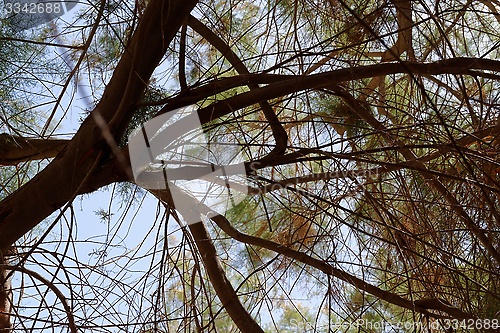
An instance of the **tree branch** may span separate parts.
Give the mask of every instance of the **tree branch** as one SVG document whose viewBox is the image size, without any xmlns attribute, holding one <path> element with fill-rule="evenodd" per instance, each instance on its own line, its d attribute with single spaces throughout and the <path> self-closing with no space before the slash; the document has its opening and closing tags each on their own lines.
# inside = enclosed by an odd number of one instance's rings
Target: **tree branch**
<svg viewBox="0 0 500 333">
<path fill-rule="evenodd" d="M 48 288 L 53 292 L 60 301 L 63 307 L 68 319 L 68 326 L 71 333 L 76 333 L 78 332 L 74 316 L 72 310 L 67 301 L 63 293 L 50 281 L 46 279 L 38 273 L 34 271 L 22 267 L 4 264 L 5 265 L 1 265 L 2 269 L 7 269 L 13 271 L 17 271 L 28 275 L 44 284 Z"/>
<path fill-rule="evenodd" d="M 0 166 L 15 165 L 21 162 L 55 157 L 60 152 L 67 146 L 69 140 L 59 139 L 47 139 L 25 138 L 18 136 L 14 136 L 4 133 L 0 133 Z"/>
<path fill-rule="evenodd" d="M 189 17 L 188 24 L 196 31 L 211 43 L 231 64 L 240 75 L 244 75 L 251 74 L 240 58 L 232 51 L 230 46 L 201 22 L 191 15 Z M 267 100 L 263 100 L 258 102 L 265 116 L 269 123 L 276 142 L 275 148 L 271 151 L 267 157 L 269 159 L 276 155 L 283 155 L 286 150 L 288 139 L 288 135 L 271 106 Z M 251 91 L 259 89 L 259 85 L 254 83 L 249 83 L 248 86 Z"/>
<path fill-rule="evenodd" d="M 478 58 L 464 58 L 459 57 L 430 63 L 404 62 L 381 63 L 374 65 L 347 68 L 315 74 L 309 76 L 256 74 L 252 76 L 245 75 L 238 79 L 231 78 L 219 81 L 212 86 L 199 88 L 204 90 L 203 95 L 208 96 L 218 93 L 217 86 L 222 82 L 232 81 L 230 85 L 223 87 L 227 89 L 239 83 L 249 79 L 268 84 L 267 86 L 252 90 L 223 100 L 198 110 L 199 116 L 202 124 L 206 123 L 240 109 L 264 101 L 311 89 L 318 89 L 334 84 L 381 76 L 405 73 L 413 75 L 422 75 L 459 74 L 484 77 L 490 77 L 495 74 L 484 73 L 479 70 L 500 71 L 500 61 Z M 164 106 L 156 115 L 159 115 L 183 106 L 195 103 L 203 98 L 201 95 L 194 98 L 185 94 Z"/>
<path fill-rule="evenodd" d="M 236 292 L 230 282 L 227 278 L 218 258 L 218 255 L 212 240 L 200 216 L 200 222 L 188 225 L 190 231 L 194 239 L 211 282 L 221 302 L 223 307 L 242 333 L 253 333 L 264 332 L 257 322 L 251 316 L 241 303 Z M 180 195 L 190 201 L 194 201 L 195 206 L 189 205 L 187 206 L 196 207 L 195 199 L 185 193 L 173 184 L 169 183 L 168 190 L 150 190 L 156 197 L 166 203 L 171 207 L 175 207 L 169 191 L 175 192 L 176 196 Z M 177 208 L 183 216 L 186 213 L 190 215 L 193 212 L 185 212 L 183 208 Z"/>
<path fill-rule="evenodd" d="M 455 197 L 431 171 L 427 167 L 424 163 L 417 158 L 415 154 L 398 139 L 392 136 L 387 128 L 371 114 L 370 110 L 362 103 L 358 101 L 350 94 L 338 85 L 332 85 L 330 88 L 347 103 L 353 112 L 371 126 L 381 133 L 381 135 L 388 144 L 404 148 L 399 151 L 410 165 L 412 163 L 426 181 L 438 192 L 442 195 L 456 214 L 464 223 L 467 227 L 478 239 L 491 256 L 500 264 L 500 252 L 497 250 L 489 236 L 475 224 L 473 220 Z"/>
<path fill-rule="evenodd" d="M 321 260 L 312 257 L 304 253 L 279 244 L 269 240 L 248 235 L 240 232 L 231 226 L 230 222 L 223 216 L 214 212 L 208 207 L 191 196 L 179 189 L 174 185 L 169 183 L 169 189 L 175 191 L 176 197 L 194 212 L 209 216 L 217 225 L 221 229 L 232 238 L 246 244 L 258 246 L 270 250 L 318 269 L 326 274 L 331 275 L 356 287 L 392 304 L 436 318 L 441 318 L 444 316 L 427 311 L 429 309 L 436 309 L 436 307 L 431 307 L 427 308 L 419 305 L 415 302 L 406 299 L 396 294 L 383 290 L 360 279 Z M 446 313 L 452 317 L 461 319 L 474 318 L 473 316 L 455 308 L 452 310 L 446 307 L 440 307 L 438 310 Z M 205 227 L 202 223 L 198 223 L 189 225 L 190 230 L 195 230 L 198 236 L 202 240 L 208 238 Z M 158 197 L 165 198 L 165 191 L 151 191 Z M 203 253 L 207 253 L 211 259 L 214 254 L 211 249 L 204 249 Z"/>
<path fill-rule="evenodd" d="M 179 0 L 164 1 L 160 0 L 150 0 L 140 23 L 118 64 L 100 102 L 83 124 L 65 149 L 41 172 L 26 184 L 0 203 L 0 249 L 6 249 L 19 238 L 56 210 L 75 197 L 85 185 L 85 181 L 109 159 L 110 150 L 103 136 L 103 130 L 111 135 L 116 142 L 123 134 L 136 109 L 136 105 L 143 93 L 150 76 L 162 58 L 167 48 L 183 21 L 196 4 L 196 0 L 183 1 Z M 146 53 L 144 45 L 148 45 Z"/>
</svg>

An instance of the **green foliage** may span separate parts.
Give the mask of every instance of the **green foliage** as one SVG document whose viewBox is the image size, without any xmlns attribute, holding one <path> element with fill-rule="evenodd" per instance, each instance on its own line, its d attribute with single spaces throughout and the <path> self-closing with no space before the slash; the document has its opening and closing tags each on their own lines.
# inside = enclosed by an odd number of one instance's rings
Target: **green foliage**
<svg viewBox="0 0 500 333">
<path fill-rule="evenodd" d="M 268 332 L 387 332 L 389 327 L 335 327 L 340 323 L 429 323 L 419 307 L 400 307 L 398 296 L 409 302 L 429 299 L 480 318 L 496 318 L 500 312 L 498 270 L 491 251 L 499 246 L 499 187 L 498 86 L 494 68 L 460 70 L 460 64 L 449 67 L 440 64 L 426 65 L 431 61 L 460 57 L 497 60 L 499 21 L 496 6 L 489 2 L 442 1 L 435 3 L 411 2 L 411 15 L 405 18 L 398 9 L 405 1 L 214 1 L 199 4 L 192 14 L 229 45 L 252 74 L 248 76 L 276 98 L 258 97 L 226 116 L 203 125 L 207 140 L 239 147 L 246 161 L 259 160 L 272 152 L 277 140 L 270 125 L 281 126 L 288 136 L 285 155 L 272 155 L 268 165 L 249 174 L 253 193 L 225 214 L 232 226 L 243 233 L 301 252 L 304 256 L 286 257 L 264 248 L 235 241 L 209 220 L 205 222 L 222 268 L 246 309 Z M 204 258 L 187 227 L 172 226 L 176 217 L 166 199 L 155 206 L 143 202 L 138 186 L 128 183 L 109 188 L 119 209 L 95 209 L 93 219 L 117 229 L 102 235 L 107 241 L 89 254 L 100 259 L 95 266 L 80 262 L 74 225 L 80 225 L 71 209 L 61 218 L 61 238 L 53 250 L 44 251 L 52 242 L 36 248 L 44 256 L 39 268 L 65 293 L 83 326 L 106 322 L 146 332 L 238 331 L 211 284 Z M 75 62 L 84 56 L 80 68 L 71 80 L 59 54 L 46 53 L 41 45 L 54 42 L 50 27 L 18 34 L 3 22 L 0 28 L 0 127 L 3 132 L 38 135 L 43 124 L 41 113 L 51 114 L 54 101 L 60 97 L 68 112 L 82 108 L 73 96 L 57 96 L 62 86 L 72 87 L 73 80 L 88 86 L 97 104 L 149 1 L 106 1 L 103 18 L 87 51 L 69 49 L 66 54 Z M 119 147 L 126 147 L 129 134 L 152 117 L 175 97 L 176 103 L 187 98 L 201 108 L 245 94 L 250 90 L 244 85 L 221 92 L 214 80 L 239 75 L 228 60 L 207 40 L 188 28 L 185 54 L 179 54 L 180 33 L 174 38 L 151 80 L 122 137 Z M 84 6 L 73 23 L 59 33 L 72 46 L 83 45 L 95 22 L 97 6 Z M 13 193 L 45 164 L 1 168 L 1 199 Z M 132 231 L 133 220 L 140 210 L 156 210 L 151 226 Z M 212 95 L 194 102 L 192 92 L 205 85 L 214 89 Z M 271 123 L 258 104 L 266 99 L 280 124 Z M 304 89 L 304 75 L 331 72 Z M 181 86 L 179 64 L 185 63 L 187 87 Z M 50 307 L 43 291 L 29 301 L 40 300 L 41 307 Z M 103 168 L 98 160 L 86 182 Z M 114 256 L 113 236 L 124 252 Z M 63 322 L 50 312 L 44 322 Z M 311 266 L 331 267 L 330 276 Z M 131 235 L 138 239 L 133 247 L 123 239 Z M 445 310 L 429 309 L 434 316 L 448 315 Z M 396 74 L 382 75 L 380 69 L 391 67 Z M 90 305 L 88 289 L 97 297 Z M 429 68 L 428 72 L 413 73 L 413 69 Z M 409 31 L 412 40 L 400 40 Z M 282 86 L 290 90 L 278 97 Z M 57 258 L 45 266 L 46 257 Z M 417 332 L 408 328 L 394 331 Z M 344 77 L 334 76 L 342 69 Z M 22 42 L 30 37 L 35 43 Z"/>
</svg>

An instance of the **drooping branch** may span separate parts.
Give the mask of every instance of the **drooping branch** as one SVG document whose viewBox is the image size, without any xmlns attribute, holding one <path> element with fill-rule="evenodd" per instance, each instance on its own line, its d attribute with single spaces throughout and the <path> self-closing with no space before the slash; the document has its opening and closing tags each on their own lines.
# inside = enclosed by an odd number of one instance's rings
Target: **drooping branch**
<svg viewBox="0 0 500 333">
<path fill-rule="evenodd" d="M 467 227 L 478 239 L 491 256 L 500 264 L 500 253 L 492 241 L 490 236 L 476 224 L 455 197 L 434 174 L 430 173 L 427 167 L 422 161 L 418 160 L 415 154 L 409 148 L 405 148 L 400 150 L 406 161 L 415 166 L 420 172 L 422 176 L 436 191 L 440 193 L 457 215 L 464 223 Z M 384 125 L 371 114 L 369 109 L 341 87 L 336 85 L 332 85 L 331 89 L 344 100 L 354 113 L 355 113 L 368 124 L 379 132 L 386 142 L 390 145 L 404 147 L 403 143 L 392 135 Z"/>
<path fill-rule="evenodd" d="M 419 305 L 418 301 L 414 302 L 406 299 L 398 295 L 379 288 L 351 274 L 333 266 L 326 262 L 308 255 L 302 252 L 266 239 L 256 237 L 242 233 L 235 229 L 225 217 L 212 211 L 211 209 L 191 196 L 187 194 L 173 185 L 169 184 L 169 188 L 175 190 L 175 195 L 186 207 L 190 207 L 197 210 L 200 214 L 208 215 L 215 222 L 218 227 L 235 240 L 251 245 L 262 247 L 303 263 L 309 266 L 317 268 L 324 273 L 335 277 L 377 297 L 392 304 L 424 314 L 432 317 L 439 318 L 444 317 L 428 311 L 428 309 L 432 309 L 442 311 L 452 317 L 462 319 L 473 318 L 475 317 L 458 309 L 450 306 L 435 307 L 438 302 L 432 303 L 432 306 L 426 307 L 427 303 L 423 302 Z M 200 225 L 203 223 L 189 225 L 190 230 L 194 230 L 201 235 L 201 240 L 205 237 L 202 231 L 205 227 Z M 154 192 L 157 196 L 162 195 L 162 191 Z M 211 251 L 206 253 L 213 254 Z"/>
<path fill-rule="evenodd" d="M 430 303 L 408 300 L 396 294 L 383 290 L 364 281 L 323 261 L 312 257 L 304 253 L 290 248 L 266 239 L 256 237 L 242 233 L 232 227 L 228 220 L 223 216 L 218 215 L 210 217 L 223 231 L 234 239 L 246 244 L 258 246 L 267 249 L 303 263 L 309 266 L 314 267 L 326 274 L 331 275 L 379 298 L 392 304 L 433 317 L 440 318 L 442 315 L 437 315 L 428 311 L 430 309 L 438 310 L 446 313 L 452 317 L 462 319 L 473 318 L 475 317 L 451 306 L 437 306 L 437 302 L 433 302 L 432 306 L 428 306 Z"/>
<path fill-rule="evenodd" d="M 265 332 L 242 305 L 235 290 L 226 276 L 219 260 L 217 252 L 212 240 L 203 222 L 188 224 L 190 231 L 194 239 L 212 284 L 221 302 L 223 307 L 242 333 L 252 333 Z M 157 198 L 167 203 L 171 207 L 175 207 L 169 191 L 174 191 L 176 196 L 181 196 L 191 201 L 195 199 L 186 194 L 181 189 L 170 183 L 169 190 L 150 190 Z M 190 215 L 193 212 L 186 212 L 181 207 L 180 214 L 186 213 Z M 186 206 L 196 207 L 196 202 L 190 203 Z"/>
<path fill-rule="evenodd" d="M 42 276 L 38 273 L 34 271 L 28 269 L 23 267 L 4 264 L 0 266 L 2 269 L 6 269 L 23 273 L 39 281 L 54 293 L 61 303 L 66 314 L 68 321 L 68 326 L 71 333 L 77 333 L 78 331 L 73 313 L 73 310 L 68 303 L 66 298 L 60 289 L 56 287 L 53 283 Z"/>
</svg>

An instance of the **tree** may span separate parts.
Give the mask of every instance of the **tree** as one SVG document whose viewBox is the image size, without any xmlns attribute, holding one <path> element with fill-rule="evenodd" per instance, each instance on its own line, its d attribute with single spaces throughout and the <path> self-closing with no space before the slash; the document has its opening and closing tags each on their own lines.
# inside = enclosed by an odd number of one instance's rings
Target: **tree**
<svg viewBox="0 0 500 333">
<path fill-rule="evenodd" d="M 247 2 L 158 0 L 116 2 L 103 0 L 97 5 L 82 3 L 69 26 L 62 21 L 4 40 L 40 51 L 26 61 L 33 69 L 41 58 L 54 67 L 63 60 L 70 65 L 60 84 L 52 73 L 34 71 L 35 89 L 18 88 L 10 96 L 18 109 L 26 112 L 50 106 L 47 116 L 31 126 L 35 132 L 20 131 L 25 122 L 2 118 L 0 161 L 5 169 L 24 162 L 49 159 L 37 170 L 15 169 L 14 175 L 32 177 L 13 192 L 5 190 L 0 205 L 0 248 L 2 252 L 1 326 L 34 331 L 57 327 L 61 330 L 186 332 L 227 331 L 256 332 L 301 329 L 316 331 L 384 331 L 391 325 L 402 331 L 485 331 L 498 329 L 500 256 L 498 158 L 500 123 L 498 115 L 498 33 L 500 26 L 497 1 L 447 0 L 435 3 L 404 0 L 359 1 L 355 0 Z M 239 148 L 248 195 L 224 214 L 215 214 L 191 193 L 171 183 L 165 188 L 150 188 L 133 175 L 128 135 L 145 121 L 193 105 L 210 149 L 220 142 Z M 69 139 L 58 138 L 62 118 L 83 107 L 74 97 L 78 91 L 86 101 L 78 130 Z M 208 163 L 179 167 L 206 177 L 204 169 L 219 167 Z M 186 225 L 190 207 L 199 207 L 199 221 Z M 15 67 L 7 67 L 4 77 L 26 80 Z M 77 214 L 78 199 L 82 210 L 96 212 L 93 218 Z M 99 208 L 89 208 L 92 197 L 102 202 Z M 102 204 L 103 188 L 107 189 L 109 203 Z M 195 157 L 201 150 L 188 151 Z"/>
</svg>

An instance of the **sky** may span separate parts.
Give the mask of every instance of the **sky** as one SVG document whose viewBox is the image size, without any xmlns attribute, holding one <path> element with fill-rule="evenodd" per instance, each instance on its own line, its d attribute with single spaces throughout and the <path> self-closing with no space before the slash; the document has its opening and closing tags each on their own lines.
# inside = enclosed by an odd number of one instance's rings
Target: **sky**
<svg viewBox="0 0 500 333">
<path fill-rule="evenodd" d="M 79 296 L 88 300 L 89 307 L 78 307 L 82 300 L 74 300 L 75 316 L 84 315 L 88 318 L 96 317 L 89 325 L 111 325 L 117 322 L 139 321 L 126 317 L 131 314 L 122 301 L 142 287 L 134 285 L 138 280 L 150 283 L 144 290 L 153 291 L 158 280 L 153 276 L 143 279 L 152 264 L 157 262 L 165 233 L 169 234 L 169 244 L 175 246 L 182 236 L 175 222 L 169 219 L 168 223 L 169 227 L 165 230 L 165 211 L 155 198 L 142 192 L 135 196 L 134 204 L 126 206 L 119 194 L 119 186 L 108 186 L 89 195 L 79 196 L 64 213 L 45 240 L 43 248 L 60 254 L 51 256 L 46 253 L 36 253 L 32 256 L 38 262 L 26 264 L 28 268 L 39 272 L 46 277 L 56 275 L 54 282 L 66 296 L 70 294 L 64 284 L 72 283 Z M 70 138 L 79 127 L 84 110 L 91 110 L 95 102 L 83 75 L 77 77 L 64 95 L 53 119 L 53 124 L 61 122 L 54 133 Z M 61 302 L 50 291 L 45 294 L 44 300 L 49 306 L 50 311 L 40 314 L 41 318 L 51 315 L 58 316 L 64 322 L 65 313 L 61 309 Z M 290 295 L 306 306 L 313 307 L 319 306 L 319 300 L 311 300 L 298 288 Z M 63 48 L 52 48 L 63 59 L 71 70 L 75 66 L 74 61 Z M 102 309 L 112 307 L 117 311 L 114 315 L 102 316 L 94 310 L 99 309 L 94 302 L 97 297 L 101 303 Z M 59 210 L 46 220 L 35 232 L 40 236 L 60 213 Z M 279 313 L 280 309 L 267 309 L 263 306 L 261 316 L 264 322 L 270 323 L 270 312 Z M 56 22 L 70 21 L 71 16 L 83 7 L 79 5 Z M 35 299 L 40 292 L 29 288 L 24 291 L 26 296 L 32 294 Z M 14 276 L 13 284 L 18 287 L 26 282 L 19 279 L 19 274 Z M 57 97 L 60 93 L 62 88 L 52 87 L 52 93 Z M 27 310 L 23 315 L 34 316 L 37 310 Z M 51 109 L 45 106 L 39 110 L 49 115 Z M 84 285 L 78 285 L 81 280 L 94 287 L 89 289 Z M 56 267 L 64 264 L 69 275 Z M 68 38 L 58 38 L 55 42 L 64 44 Z M 115 280 L 121 281 L 120 285 L 114 284 Z M 33 305 L 38 304 L 42 300 L 36 300 Z M 144 305 L 145 311 L 149 305 Z M 65 112 L 70 105 L 69 112 Z M 78 263 L 73 261 L 77 257 Z M 111 328 L 110 331 L 119 331 Z"/>
<path fill-rule="evenodd" d="M 121 204 L 121 198 L 113 191 L 117 189 L 110 186 L 88 195 L 78 196 L 71 207 L 66 207 L 65 213 L 46 238 L 42 247 L 48 251 L 56 251 L 61 254 L 52 258 L 45 253 L 34 253 L 25 267 L 38 272 L 46 278 L 56 273 L 55 285 L 68 297 L 70 293 L 58 279 L 64 283 L 71 282 L 82 297 L 92 298 L 92 294 L 101 289 L 99 299 L 107 299 L 109 305 L 113 305 L 113 299 L 118 299 L 120 294 L 110 290 L 107 296 L 105 289 L 112 284 L 110 279 L 106 278 L 106 274 L 117 274 L 111 278 L 121 279 L 124 283 L 138 279 L 149 266 L 148 260 L 131 264 L 129 260 L 131 256 L 144 256 L 149 248 L 140 244 L 156 244 L 158 235 L 164 235 L 157 217 L 164 215 L 164 209 L 158 207 L 158 202 L 150 195 L 141 194 L 137 196 L 135 204 L 130 207 Z M 54 136 L 70 138 L 79 127 L 84 110 L 92 109 L 93 101 L 86 84 L 79 79 L 73 81 L 64 95 L 51 123 L 59 124 L 55 130 Z M 52 292 L 44 292 L 44 301 L 50 310 L 40 314 L 40 318 L 51 315 L 61 317 L 64 322 L 65 313 L 60 311 L 61 305 Z M 23 291 L 25 306 L 37 306 L 41 301 L 39 297 L 41 291 L 26 287 Z M 39 239 L 61 212 L 56 211 L 33 231 Z M 70 69 L 75 67 L 74 61 L 69 57 L 66 48 L 49 48 L 65 61 Z M 70 21 L 73 15 L 83 7 L 81 4 L 54 22 L 61 26 Z M 96 319 L 95 324 L 111 324 L 124 321 L 124 318 L 108 318 Z M 96 291 L 91 291 L 79 286 L 79 274 L 83 274 L 88 283 L 94 286 Z M 27 286 L 27 281 L 21 280 L 19 274 L 15 274 L 13 280 L 14 287 Z M 52 111 L 53 103 L 45 106 L 41 100 L 39 111 L 47 115 Z M 87 316 L 92 317 L 91 306 L 74 310 L 77 316 L 85 312 Z M 34 317 L 37 309 L 24 309 L 20 316 Z M 55 85 L 49 87 L 51 96 L 59 96 L 61 88 Z M 70 275 L 66 276 L 62 271 L 57 269 L 58 260 L 65 266 Z M 57 39 L 53 42 L 64 44 L 71 40 L 66 36 Z M 137 274 L 121 269 L 128 264 Z M 110 213 L 109 219 L 102 218 L 106 212 Z M 104 265 L 110 272 L 99 271 Z M 80 268 L 71 258 L 78 258 Z M 32 303 L 29 296 L 36 300 Z M 66 241 L 71 238 L 71 245 Z M 35 329 L 33 326 L 24 329 Z M 128 310 L 121 309 L 125 314 Z M 66 254 L 66 259 L 61 255 Z"/>
</svg>

